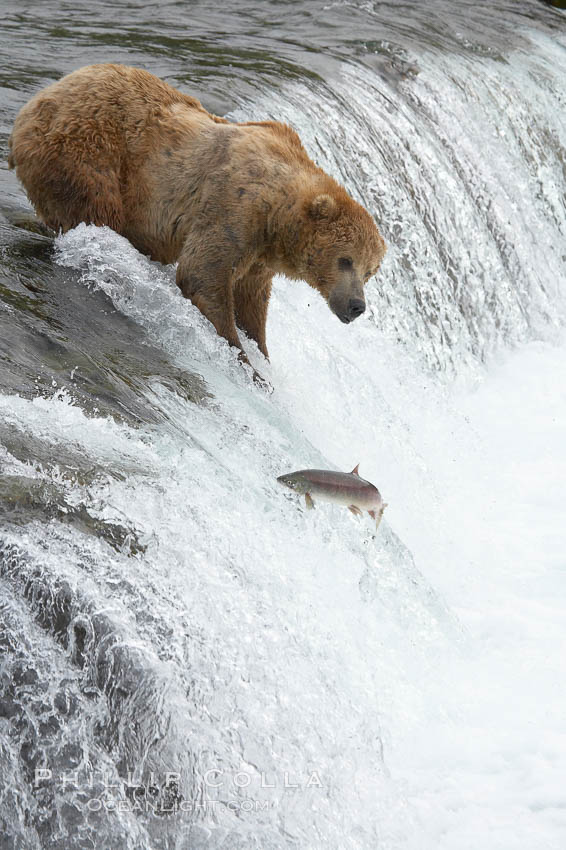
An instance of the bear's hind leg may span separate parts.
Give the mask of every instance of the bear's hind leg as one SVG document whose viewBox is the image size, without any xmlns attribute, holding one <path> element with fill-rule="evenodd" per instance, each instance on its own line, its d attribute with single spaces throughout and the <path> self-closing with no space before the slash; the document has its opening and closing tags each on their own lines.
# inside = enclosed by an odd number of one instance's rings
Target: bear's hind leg
<svg viewBox="0 0 566 850">
<path fill-rule="evenodd" d="M 266 345 L 266 321 L 272 282 L 272 275 L 263 264 L 258 264 L 252 266 L 246 275 L 237 282 L 234 293 L 236 320 L 237 325 L 245 331 L 249 338 L 256 342 L 262 354 L 269 360 L 268 351 Z"/>
<path fill-rule="evenodd" d="M 39 179 L 33 179 L 34 175 L 18 173 L 38 214 L 51 229 L 67 231 L 82 222 L 100 226 L 107 225 L 118 233 L 122 233 L 123 221 L 123 209 L 118 177 L 112 170 L 94 164 L 84 163 L 73 165 L 57 161 L 49 163 L 47 174 L 43 173 Z"/>
</svg>

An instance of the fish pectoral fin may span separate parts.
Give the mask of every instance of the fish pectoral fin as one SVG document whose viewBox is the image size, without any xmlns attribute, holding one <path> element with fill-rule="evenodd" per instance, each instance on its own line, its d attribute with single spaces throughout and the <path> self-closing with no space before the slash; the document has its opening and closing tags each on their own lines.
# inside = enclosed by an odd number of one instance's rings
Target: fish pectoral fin
<svg viewBox="0 0 566 850">
<path fill-rule="evenodd" d="M 359 477 L 359 462 L 354 468 L 350 474 L 358 475 Z"/>
<path fill-rule="evenodd" d="M 309 492 L 305 493 L 305 501 L 307 509 L 314 509 L 314 502 Z"/>
<path fill-rule="evenodd" d="M 362 514 L 362 512 L 358 507 L 354 505 L 350 505 L 347 509 L 355 515 L 358 516 Z"/>
</svg>

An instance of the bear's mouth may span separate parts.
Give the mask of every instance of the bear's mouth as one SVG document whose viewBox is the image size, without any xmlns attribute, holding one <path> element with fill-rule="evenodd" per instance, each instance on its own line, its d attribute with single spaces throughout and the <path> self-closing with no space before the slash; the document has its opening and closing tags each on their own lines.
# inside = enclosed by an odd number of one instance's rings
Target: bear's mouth
<svg viewBox="0 0 566 850">
<path fill-rule="evenodd" d="M 347 324 L 351 323 L 352 320 L 353 319 L 344 314 L 336 313 L 337 316 L 341 322 Z"/>
</svg>

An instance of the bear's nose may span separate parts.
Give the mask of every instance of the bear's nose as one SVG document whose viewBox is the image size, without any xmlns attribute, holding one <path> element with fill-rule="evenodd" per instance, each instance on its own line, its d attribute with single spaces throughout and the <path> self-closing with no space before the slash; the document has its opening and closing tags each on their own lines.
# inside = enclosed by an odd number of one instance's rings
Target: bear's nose
<svg viewBox="0 0 566 850">
<path fill-rule="evenodd" d="M 366 306 L 364 300 L 357 298 L 350 299 L 348 307 L 350 320 L 352 320 L 364 313 Z"/>
</svg>

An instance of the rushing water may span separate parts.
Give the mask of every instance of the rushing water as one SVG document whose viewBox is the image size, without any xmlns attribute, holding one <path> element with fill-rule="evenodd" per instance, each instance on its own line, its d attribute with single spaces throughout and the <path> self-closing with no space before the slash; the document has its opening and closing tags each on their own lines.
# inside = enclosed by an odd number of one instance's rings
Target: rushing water
<svg viewBox="0 0 566 850">
<path fill-rule="evenodd" d="M 174 286 L 174 268 L 152 263 L 109 229 L 83 226 L 54 240 L 39 228 L 13 172 L 0 168 L 0 848 L 117 848 L 431 850 L 563 850 L 566 840 L 564 501 L 566 402 L 566 16 L 539 2 L 439 0 L 416 4 L 374 0 L 231 3 L 21 2 L 3 1 L 0 143 L 4 154 L 16 110 L 38 89 L 80 65 L 109 60 L 141 66 L 199 97 L 207 108 L 236 120 L 274 117 L 295 126 L 312 156 L 374 214 L 390 248 L 379 276 L 368 284 L 368 312 L 351 327 L 342 326 L 308 286 L 277 279 L 268 321 L 269 366 L 249 343 L 250 358 L 275 388 L 270 397 L 255 386 L 225 343 Z M 351 469 L 357 462 L 390 503 L 380 530 L 331 505 L 309 513 L 275 484 L 277 474 L 309 465 Z"/>
</svg>

